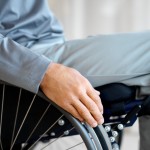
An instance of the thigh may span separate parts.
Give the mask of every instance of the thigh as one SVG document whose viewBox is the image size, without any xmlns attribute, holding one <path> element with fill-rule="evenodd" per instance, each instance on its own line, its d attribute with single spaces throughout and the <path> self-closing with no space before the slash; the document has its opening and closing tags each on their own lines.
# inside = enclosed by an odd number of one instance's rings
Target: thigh
<svg viewBox="0 0 150 150">
<path fill-rule="evenodd" d="M 57 44 L 53 46 L 47 46 L 40 49 L 33 49 L 37 51 L 51 59 L 55 62 L 63 64 L 67 66 L 72 67 L 76 69 L 88 79 L 94 87 L 114 82 L 120 82 L 131 85 L 149 86 L 150 72 L 150 65 L 149 61 L 150 55 L 150 41 L 149 43 L 150 35 L 150 31 L 146 32 L 132 33 L 126 33 L 110 35 L 100 35 L 81 40 L 77 40 L 67 41 L 61 44 Z"/>
</svg>

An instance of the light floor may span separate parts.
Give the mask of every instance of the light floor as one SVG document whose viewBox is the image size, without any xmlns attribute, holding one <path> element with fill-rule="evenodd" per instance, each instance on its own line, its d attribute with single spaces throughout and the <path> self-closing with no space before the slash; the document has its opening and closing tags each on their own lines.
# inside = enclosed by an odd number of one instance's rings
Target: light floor
<svg viewBox="0 0 150 150">
<path fill-rule="evenodd" d="M 136 122 L 132 127 L 128 128 L 126 128 L 124 134 L 123 143 L 121 149 L 122 150 L 138 150 L 139 148 L 139 134 L 138 125 L 138 121 L 136 121 Z"/>
<path fill-rule="evenodd" d="M 138 146 L 139 141 L 138 126 L 138 121 L 136 121 L 136 122 L 132 127 L 128 128 L 127 127 L 124 131 L 124 134 L 121 150 L 138 150 L 139 144 Z M 66 149 L 65 146 L 66 145 L 71 144 L 72 146 L 72 142 L 80 140 L 79 137 L 74 137 L 74 139 L 70 140 L 66 138 L 61 141 L 59 140 L 58 144 L 51 145 L 51 147 L 47 146 L 47 147 L 43 149 L 45 150 L 61 150 Z M 44 145 L 48 145 L 46 144 L 40 143 L 33 149 L 36 150 L 40 150 Z M 75 148 L 72 149 L 74 150 L 85 150 L 86 148 L 85 149 L 83 144 Z M 61 145 L 59 145 L 59 142 L 61 142 Z"/>
</svg>

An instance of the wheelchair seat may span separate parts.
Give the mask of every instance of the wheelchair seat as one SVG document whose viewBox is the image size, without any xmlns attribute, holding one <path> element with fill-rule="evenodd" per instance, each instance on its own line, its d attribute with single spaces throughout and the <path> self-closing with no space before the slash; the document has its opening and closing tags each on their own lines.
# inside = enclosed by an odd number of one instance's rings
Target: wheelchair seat
<svg viewBox="0 0 150 150">
<path fill-rule="evenodd" d="M 125 109 L 125 105 L 129 103 L 135 99 L 136 95 L 136 87 L 134 86 L 130 87 L 120 83 L 111 83 L 113 84 L 109 84 L 102 86 L 98 87 L 95 89 L 101 92 L 100 98 L 101 96 L 103 107 L 104 105 L 104 114 L 107 115 L 123 115 L 128 111 L 126 110 Z M 109 113 L 108 111 L 109 109 Z"/>
<path fill-rule="evenodd" d="M 113 84 L 109 84 L 98 87 L 96 87 L 97 90 L 101 92 L 101 98 L 106 101 L 103 101 L 104 104 L 109 104 L 110 102 L 114 103 L 112 102 L 118 102 L 123 101 L 130 100 L 134 98 L 135 98 L 136 91 L 136 87 L 134 86 L 128 86 L 121 83 L 111 83 Z"/>
<path fill-rule="evenodd" d="M 118 122 L 119 122 L 125 117 L 122 117 L 128 114 L 126 113 L 132 112 L 130 111 L 136 107 L 140 107 L 136 109 L 138 112 L 135 111 L 135 114 L 132 115 L 135 116 L 150 115 L 150 96 L 145 96 L 144 98 L 140 99 L 136 97 L 137 89 L 140 87 L 134 86 L 128 86 L 121 83 L 112 83 L 110 84 L 109 84 L 94 88 L 99 91 L 100 91 L 101 94 L 100 95 L 104 109 L 104 113 L 105 123 Z M 129 127 L 130 126 L 135 122 L 136 118 L 133 119 L 133 121 L 130 121 Z"/>
</svg>

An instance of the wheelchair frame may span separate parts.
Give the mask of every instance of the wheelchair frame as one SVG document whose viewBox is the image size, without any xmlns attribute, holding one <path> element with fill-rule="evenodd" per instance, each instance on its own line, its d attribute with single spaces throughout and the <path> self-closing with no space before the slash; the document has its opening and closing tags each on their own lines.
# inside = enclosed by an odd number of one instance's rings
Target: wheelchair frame
<svg viewBox="0 0 150 150">
<path fill-rule="evenodd" d="M 72 116 L 68 113 L 52 102 L 41 92 L 40 92 L 36 95 L 30 92 L 26 91 L 22 89 L 18 89 L 17 87 L 4 83 L 3 86 L 1 83 L 1 90 L 2 94 L 1 96 L 2 102 L 1 100 L 1 104 L 0 131 L 0 146 L 2 150 L 8 149 L 13 150 L 27 150 L 25 149 L 31 150 L 38 141 L 42 139 L 44 135 L 46 135 L 49 131 L 55 124 L 59 124 L 61 117 L 64 116 L 68 121 L 68 122 L 72 124 L 73 128 L 75 128 L 78 133 L 82 138 L 82 139 L 88 150 L 110 150 L 112 149 L 111 144 L 109 138 L 104 129 L 102 126 L 98 126 L 94 129 L 90 127 L 87 123 L 83 123 L 79 121 Z M 31 133 L 25 141 L 20 135 L 26 134 L 29 132 L 23 132 L 24 130 L 22 129 L 27 120 L 30 120 L 27 118 L 29 115 L 30 111 L 33 106 L 36 99 L 45 100 L 45 102 L 48 106 L 51 105 L 62 114 L 49 128 L 47 128 L 45 132 L 37 137 L 33 140 L 32 133 Z M 22 122 L 18 125 L 17 131 L 15 134 L 15 130 L 17 126 L 17 121 L 19 114 L 19 107 L 21 107 L 21 93 L 22 93 L 25 92 L 25 93 L 22 97 L 24 98 L 25 94 L 29 93 L 29 98 L 31 95 L 32 99 L 30 104 L 28 108 L 24 114 L 22 118 Z M 6 115 L 6 111 L 5 106 L 9 111 L 8 107 L 7 103 L 9 104 L 12 95 L 14 95 L 16 89 L 20 91 L 19 93 L 18 91 L 18 99 L 16 108 L 14 117 L 12 117 L 14 122 L 12 124 L 12 120 L 9 120 L 9 118 L 4 118 L 4 116 L 10 115 L 8 110 Z M 13 124 L 13 131 L 6 130 L 4 126 L 5 125 L 9 126 L 5 123 L 9 121 L 9 125 Z M 11 132 L 11 136 L 9 136 L 5 137 L 5 133 L 10 134 L 10 132 Z M 64 132 L 64 133 L 57 138 L 61 138 L 65 134 L 65 130 Z M 37 126 L 38 128 L 39 122 L 38 120 L 36 128 Z M 13 91 L 11 96 L 11 94 L 9 90 Z M 5 101 L 5 98 L 9 99 Z M 31 130 L 35 132 L 35 129 Z M 18 142 L 20 139 L 21 143 Z M 40 115 L 43 116 L 44 113 Z M 7 138 L 11 138 L 12 139 L 7 139 Z M 46 148 L 45 146 L 43 149 Z M 40 117 L 39 120 L 41 119 Z"/>
<path fill-rule="evenodd" d="M 138 114 L 145 105 L 150 102 L 150 96 L 148 96 L 141 100 L 133 100 L 133 94 L 132 96 L 133 93 L 135 98 L 135 94 L 136 93 L 127 91 L 127 96 L 124 100 L 124 101 L 128 101 L 128 95 L 132 97 L 131 98 L 130 102 L 125 108 L 124 116 L 121 116 L 124 114 L 122 113 L 116 117 L 116 111 L 114 115 L 109 108 L 104 104 L 104 116 L 105 120 L 104 127 L 100 125 L 95 128 L 91 128 L 87 123 L 83 123 L 79 121 L 72 116 L 61 108 L 51 101 L 41 92 L 40 92 L 36 95 L 30 92 L 26 92 L 31 94 L 33 98 L 29 107 L 20 126 L 16 135 L 15 134 L 13 130 L 12 137 L 11 136 L 12 139 L 10 147 L 9 145 L 10 150 L 20 150 L 18 149 L 24 150 L 28 149 L 28 150 L 32 149 L 35 144 L 40 140 L 42 139 L 45 134 L 49 132 L 49 127 L 41 136 L 40 134 L 38 138 L 34 139 L 34 144 L 30 141 L 31 135 L 30 134 L 29 139 L 25 140 L 24 146 L 21 146 L 22 143 L 16 144 L 17 139 L 19 134 L 20 134 L 22 126 L 23 126 L 27 116 L 34 101 L 35 97 L 37 97 L 43 100 L 49 104 L 47 105 L 51 105 L 60 112 L 61 112 L 63 117 L 64 115 L 66 119 L 67 118 L 68 122 L 72 124 L 82 138 L 88 150 L 119 150 L 119 147 L 116 141 L 116 138 L 121 131 L 122 131 L 124 127 L 130 126 L 134 123 L 138 116 Z M 5 141 L 3 144 L 3 137 L 5 136 L 2 131 L 4 107 L 5 101 L 4 102 L 5 96 L 5 88 L 7 87 L 14 88 L 18 88 L 16 87 L 6 83 L 0 83 L 3 88 L 1 98 L 2 98 L 1 105 L 0 129 L 0 145 L 2 150 L 6 150 L 3 148 Z M 122 84 L 112 84 L 112 87 L 116 87 L 115 86 L 127 88 L 128 87 Z M 105 95 L 107 94 L 100 89 L 104 88 L 105 90 L 105 87 L 97 87 L 97 91 L 98 90 Z M 14 130 L 17 122 L 17 116 L 14 121 Z M 103 95 L 101 94 L 103 98 L 102 101 L 107 101 L 107 98 L 103 97 Z M 59 122 L 61 117 L 55 122 L 55 124 Z M 21 95 L 19 93 L 19 99 L 17 100 L 20 100 Z M 18 115 L 18 109 L 16 111 L 16 115 Z M 37 126 L 40 125 L 38 121 Z M 111 96 L 114 97 L 114 102 L 115 100 L 115 96 Z M 19 107 L 19 103 L 17 107 L 18 108 Z M 19 90 L 22 91 L 26 91 L 24 90 Z M 109 89 L 107 87 L 106 90 Z M 109 118 L 112 117 L 111 119 Z"/>
</svg>

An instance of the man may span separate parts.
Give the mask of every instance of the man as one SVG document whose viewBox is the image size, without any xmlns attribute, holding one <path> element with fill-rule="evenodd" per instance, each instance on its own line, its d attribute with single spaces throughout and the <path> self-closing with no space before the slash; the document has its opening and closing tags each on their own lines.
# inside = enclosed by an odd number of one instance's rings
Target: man
<svg viewBox="0 0 150 150">
<path fill-rule="evenodd" d="M 3 1 L 5 0 L 0 0 L 0 79 L 16 85 L 23 88 L 36 93 L 40 87 L 47 96 L 50 99 L 80 120 L 85 121 L 93 127 L 103 123 L 103 108 L 99 96 L 100 93 L 92 88 L 94 87 L 114 82 L 120 82 L 129 85 L 137 85 L 141 87 L 140 94 L 150 94 L 150 65 L 149 61 L 150 55 L 150 41 L 149 43 L 150 36 L 150 32 L 133 33 L 110 35 L 101 35 L 81 40 L 65 41 L 62 29 L 56 19 L 48 8 L 48 3 L 44 0 L 29 0 L 23 1 L 11 0 Z"/>
</svg>

